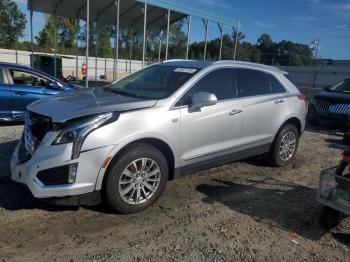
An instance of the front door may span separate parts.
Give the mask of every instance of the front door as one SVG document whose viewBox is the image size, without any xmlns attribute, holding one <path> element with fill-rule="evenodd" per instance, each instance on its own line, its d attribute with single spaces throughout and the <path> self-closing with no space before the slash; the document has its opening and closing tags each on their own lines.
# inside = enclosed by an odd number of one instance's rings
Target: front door
<svg viewBox="0 0 350 262">
<path fill-rule="evenodd" d="M 44 91 L 47 85 L 48 81 L 42 77 L 31 72 L 17 69 L 13 69 L 9 68 L 9 72 L 12 79 L 12 86 L 13 108 L 13 112 L 15 117 L 19 117 L 23 115 L 26 111 L 27 105 L 34 101 L 46 97 Z"/>
<path fill-rule="evenodd" d="M 4 69 L 0 67 L 0 121 L 3 120 L 10 120 L 12 117 L 12 99 L 11 86 L 8 84 Z"/>
<path fill-rule="evenodd" d="M 228 154 L 236 150 L 240 146 L 241 142 L 243 127 L 243 121 L 244 115 L 242 110 L 243 104 L 239 99 L 236 99 L 236 90 L 234 69 L 230 68 L 222 68 L 210 72 L 203 77 L 186 93 L 182 99 L 181 112 L 181 152 L 182 160 L 184 165 L 199 162 L 218 157 Z M 204 107 L 198 112 L 189 112 L 190 101 L 192 96 L 199 92 L 207 92 L 215 94 L 218 100 L 217 104 L 212 106 Z"/>
</svg>

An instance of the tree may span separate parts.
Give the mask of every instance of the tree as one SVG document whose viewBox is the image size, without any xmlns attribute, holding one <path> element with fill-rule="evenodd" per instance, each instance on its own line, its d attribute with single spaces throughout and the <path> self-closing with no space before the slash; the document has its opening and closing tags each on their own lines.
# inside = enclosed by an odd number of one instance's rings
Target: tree
<svg viewBox="0 0 350 262">
<path fill-rule="evenodd" d="M 37 34 L 39 35 L 35 37 L 38 45 L 39 46 L 47 50 L 48 50 L 54 47 L 55 27 L 55 23 L 54 18 L 55 17 L 47 15 L 49 16 L 46 16 L 46 22 L 44 28 Z"/>
<path fill-rule="evenodd" d="M 261 63 L 270 65 L 274 63 L 274 56 L 276 52 L 276 45 L 272 40 L 271 36 L 265 33 L 258 38 L 257 42 L 257 46 L 259 49 L 261 53 Z"/>
<path fill-rule="evenodd" d="M 259 48 L 257 46 L 247 42 L 243 42 L 239 47 L 237 56 L 238 60 L 259 63 L 261 62 L 261 52 Z"/>
<path fill-rule="evenodd" d="M 36 38 L 38 45 L 46 51 L 50 51 L 54 49 L 55 35 L 55 31 L 57 34 L 57 50 L 62 52 L 71 53 L 76 49 L 76 38 L 78 34 L 79 30 L 79 24 L 73 19 L 69 18 L 57 17 L 57 20 L 55 22 L 55 17 L 47 14 L 46 19 L 45 27 L 41 30 Z"/>
<path fill-rule="evenodd" d="M 112 58 L 113 56 L 113 49 L 111 46 L 111 38 L 114 37 L 115 32 L 113 26 L 104 26 L 96 28 L 93 24 L 90 24 L 89 35 L 89 51 L 91 56 L 95 56 L 96 50 L 96 43 L 97 45 L 97 57 Z M 84 26 L 78 35 L 78 38 L 80 42 L 80 48 L 85 49 L 86 47 L 86 25 L 84 25 Z"/>
<path fill-rule="evenodd" d="M 7 48 L 14 48 L 19 37 L 23 36 L 23 32 L 25 28 L 26 18 L 25 14 L 20 11 L 16 3 L 9 0 L 0 0 L 0 46 Z"/>
</svg>

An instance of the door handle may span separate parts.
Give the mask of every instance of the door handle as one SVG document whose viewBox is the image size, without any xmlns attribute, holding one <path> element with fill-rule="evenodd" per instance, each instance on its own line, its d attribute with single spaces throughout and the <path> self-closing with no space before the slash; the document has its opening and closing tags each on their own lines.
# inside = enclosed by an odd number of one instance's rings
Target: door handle
<svg viewBox="0 0 350 262">
<path fill-rule="evenodd" d="M 16 91 L 15 94 L 21 96 L 25 95 L 28 93 L 26 92 L 20 91 Z"/>
<path fill-rule="evenodd" d="M 284 100 L 282 99 L 277 99 L 277 101 L 276 99 L 274 103 L 277 105 L 278 105 L 284 102 Z"/>
<path fill-rule="evenodd" d="M 232 116 L 235 115 L 242 113 L 242 110 L 236 109 L 233 110 L 228 114 Z"/>
</svg>

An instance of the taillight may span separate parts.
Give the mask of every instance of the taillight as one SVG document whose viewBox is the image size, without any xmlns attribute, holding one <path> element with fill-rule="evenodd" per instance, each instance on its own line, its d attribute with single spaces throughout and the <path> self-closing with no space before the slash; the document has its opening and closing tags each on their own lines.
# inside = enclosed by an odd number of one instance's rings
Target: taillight
<svg viewBox="0 0 350 262">
<path fill-rule="evenodd" d="M 304 101 L 305 103 L 305 107 L 307 111 L 308 108 L 308 99 L 306 95 L 302 94 L 301 94 L 297 96 L 298 99 Z"/>
</svg>

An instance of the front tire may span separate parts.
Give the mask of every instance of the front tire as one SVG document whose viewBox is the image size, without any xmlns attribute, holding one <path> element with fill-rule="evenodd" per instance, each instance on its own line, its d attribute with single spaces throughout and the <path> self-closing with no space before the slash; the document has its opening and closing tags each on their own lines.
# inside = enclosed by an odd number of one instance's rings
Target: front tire
<svg viewBox="0 0 350 262">
<path fill-rule="evenodd" d="M 282 167 L 290 164 L 293 160 L 297 151 L 299 140 L 299 133 L 297 129 L 294 125 L 290 124 L 285 124 L 279 131 L 271 147 L 269 154 L 268 153 L 269 162 L 275 166 Z"/>
<path fill-rule="evenodd" d="M 323 207 L 320 214 L 319 221 L 320 225 L 325 228 L 325 229 L 330 230 L 335 227 L 340 223 L 339 215 L 340 215 L 339 211 L 333 209 L 327 206 L 323 206 Z"/>
<path fill-rule="evenodd" d="M 142 143 L 135 143 L 127 148 L 121 155 L 112 165 L 108 172 L 104 186 L 104 191 L 106 199 L 111 206 L 117 211 L 123 214 L 127 214 L 139 212 L 151 206 L 160 196 L 165 188 L 168 178 L 169 169 L 167 161 L 163 154 L 156 148 L 148 144 Z"/>
</svg>

